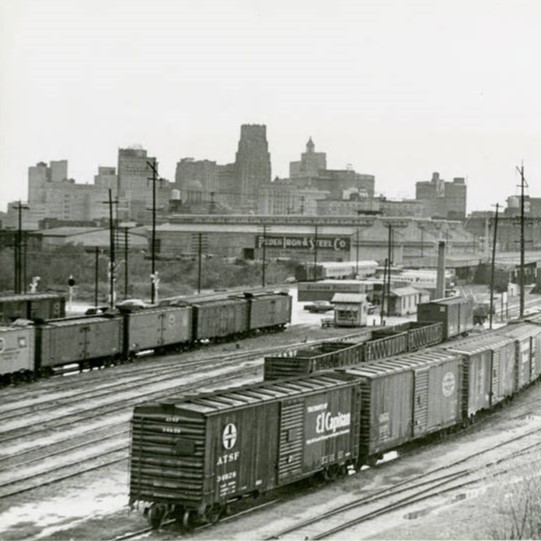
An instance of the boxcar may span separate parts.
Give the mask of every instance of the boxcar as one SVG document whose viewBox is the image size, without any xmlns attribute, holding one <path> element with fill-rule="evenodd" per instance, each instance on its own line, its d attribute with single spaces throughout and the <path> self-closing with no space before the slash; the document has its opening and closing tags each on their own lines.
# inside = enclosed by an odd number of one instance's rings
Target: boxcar
<svg viewBox="0 0 541 541">
<path fill-rule="evenodd" d="M 496 330 L 494 334 L 511 338 L 515 343 L 515 353 L 517 361 L 516 380 L 516 390 L 520 390 L 538 378 L 541 373 L 541 353 L 539 353 L 541 345 L 541 326 L 527 322 L 512 322 L 505 326 Z"/>
<path fill-rule="evenodd" d="M 65 297 L 56 294 L 43 293 L 39 294 L 28 294 L 12 295 L 0 297 L 0 324 L 8 324 L 19 318 L 26 319 L 48 319 L 65 317 Z"/>
<path fill-rule="evenodd" d="M 164 350 L 170 347 L 189 343 L 192 339 L 192 308 L 188 306 L 179 306 L 177 307 L 162 307 L 132 312 L 124 316 L 124 354 L 125 358 L 140 351 L 152 349 L 157 350 Z"/>
<path fill-rule="evenodd" d="M 140 502 L 150 508 L 148 515 L 151 526 L 158 526 L 165 514 L 183 519 L 186 525 L 192 518 L 203 521 L 216 521 L 228 502 L 250 495 L 266 492 L 275 488 L 321 472 L 331 476 L 345 471 L 347 465 L 355 462 L 358 454 L 360 397 L 355 383 L 337 374 L 326 374 L 305 378 L 246 386 L 188 398 L 183 400 L 137 406 L 133 414 L 130 468 L 130 505 Z"/>
<path fill-rule="evenodd" d="M 487 335 L 481 335 L 462 340 L 454 341 L 443 347 L 448 351 L 463 355 L 464 360 L 463 371 L 463 380 L 466 399 L 463 403 L 463 417 L 472 417 L 480 411 L 491 407 L 515 393 L 515 374 L 516 366 L 515 347 L 513 339 L 491 333 Z"/>
<path fill-rule="evenodd" d="M 417 322 L 443 322 L 443 339 L 446 340 L 450 338 L 464 334 L 473 329 L 473 300 L 465 297 L 450 297 L 439 299 L 426 303 L 419 304 L 417 308 Z"/>
<path fill-rule="evenodd" d="M 11 326 L 9 327 L 0 327 L 0 384 L 7 384 L 21 380 L 27 380 L 31 378 L 35 367 L 34 342 L 35 330 L 33 326 L 21 327 L 23 326 Z"/>
<path fill-rule="evenodd" d="M 97 365 L 110 360 L 119 359 L 123 353 L 123 317 L 98 317 L 69 318 L 58 320 L 51 320 L 36 326 L 36 357 L 41 369 L 46 369 L 62 365 L 77 363 L 81 367 Z"/>
<path fill-rule="evenodd" d="M 461 403 L 462 399 L 461 371 L 462 361 L 460 355 L 448 352 L 431 350 L 424 353 L 415 353 L 398 358 L 364 364 L 338 370 L 359 381 L 362 396 L 360 460 L 365 463 L 369 463 L 401 445 L 458 423 L 462 421 Z"/>
<path fill-rule="evenodd" d="M 249 332 L 249 308 L 247 298 L 238 298 L 227 298 L 204 300 L 193 303 L 193 338 L 195 341 L 210 340 L 228 337 L 240 337 Z"/>
<path fill-rule="evenodd" d="M 292 301 L 291 296 L 286 293 L 261 293 L 248 296 L 249 302 L 249 331 L 269 329 L 277 329 L 282 328 L 291 321 Z"/>
</svg>

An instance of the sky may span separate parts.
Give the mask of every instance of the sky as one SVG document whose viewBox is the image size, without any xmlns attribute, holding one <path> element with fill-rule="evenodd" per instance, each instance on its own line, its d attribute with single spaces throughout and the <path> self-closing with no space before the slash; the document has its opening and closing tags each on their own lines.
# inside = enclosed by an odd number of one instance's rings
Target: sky
<svg viewBox="0 0 541 541">
<path fill-rule="evenodd" d="M 0 0 L 0 210 L 5 210 L 8 201 L 28 199 L 27 168 L 40 161 L 69 160 L 69 176 L 82 183 L 92 182 L 99 166 L 116 166 L 118 150 L 138 143 L 158 159 L 161 176 L 174 180 L 176 162 L 185 157 L 214 160 L 221 164 L 233 163 L 242 124 L 266 124 L 273 176 L 288 177 L 289 162 L 299 160 L 311 135 L 318 151 L 327 153 L 327 166 L 336 170 L 350 165 L 358 172 L 376 176 L 376 192 L 391 198 L 414 197 L 416 181 L 429 180 L 435 170 L 446 180 L 465 176 L 468 187 L 468 211 L 487 209 L 519 192 L 517 167 L 523 163 L 530 196 L 541 197 L 541 31 L 541 2 L 513 0 L 288 0 Z"/>
</svg>

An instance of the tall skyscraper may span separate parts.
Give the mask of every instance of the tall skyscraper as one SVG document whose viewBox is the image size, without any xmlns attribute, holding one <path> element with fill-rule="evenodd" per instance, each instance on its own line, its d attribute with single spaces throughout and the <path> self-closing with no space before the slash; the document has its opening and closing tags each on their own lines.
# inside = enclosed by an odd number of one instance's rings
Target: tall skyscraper
<svg viewBox="0 0 541 541">
<path fill-rule="evenodd" d="M 256 210 L 259 187 L 271 181 L 271 162 L 266 135 L 266 125 L 253 125 L 245 124 L 241 126 L 241 135 L 236 156 L 235 164 L 237 177 L 237 185 L 239 206 L 243 210 Z"/>
</svg>

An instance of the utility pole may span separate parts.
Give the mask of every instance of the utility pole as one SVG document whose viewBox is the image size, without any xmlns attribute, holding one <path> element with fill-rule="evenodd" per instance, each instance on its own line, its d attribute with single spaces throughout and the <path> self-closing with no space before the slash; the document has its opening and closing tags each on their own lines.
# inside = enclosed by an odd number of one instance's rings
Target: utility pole
<svg viewBox="0 0 541 541">
<path fill-rule="evenodd" d="M 386 258 L 384 262 L 384 273 L 383 280 L 382 295 L 380 315 L 380 324 L 383 325 L 384 323 L 385 308 L 386 292 L 387 275 L 388 259 Z"/>
<path fill-rule="evenodd" d="M 267 232 L 266 228 L 266 224 L 263 224 L 263 233 L 262 254 L 262 287 L 265 287 L 266 282 L 265 281 L 266 275 L 265 277 L 266 269 L 266 232 Z"/>
<path fill-rule="evenodd" d="M 522 318 L 524 314 L 524 285 L 525 279 L 524 275 L 525 259 L 525 254 L 524 217 L 524 190 L 527 185 L 524 175 L 524 167 L 522 164 L 521 167 L 516 167 L 521 177 L 521 181 L 520 186 L 521 190 L 520 205 L 520 270 L 519 274 L 520 294 L 519 317 Z"/>
<path fill-rule="evenodd" d="M 124 229 L 124 261 L 125 265 L 124 280 L 124 298 L 127 299 L 128 297 L 128 275 L 129 277 L 128 270 L 128 229 L 127 225 Z"/>
<path fill-rule="evenodd" d="M 155 269 L 156 265 L 156 188 L 156 183 L 158 179 L 158 173 L 157 168 L 158 164 L 157 161 L 152 162 L 147 160 L 147 165 L 152 171 L 152 176 L 148 180 L 152 181 L 152 226 L 151 249 L 151 303 L 154 305 L 156 293 L 156 273 Z"/>
<path fill-rule="evenodd" d="M 14 254 L 15 261 L 14 262 L 14 291 L 18 294 L 22 292 L 23 288 L 23 278 L 22 273 L 23 261 L 22 232 L 22 210 L 30 209 L 28 205 L 23 205 L 20 199 L 15 208 L 18 212 L 18 225 Z"/>
<path fill-rule="evenodd" d="M 316 223 L 315 228 L 314 249 L 314 281 L 317 281 L 317 262 L 318 234 L 318 226 Z"/>
<path fill-rule="evenodd" d="M 198 233 L 198 293 L 202 292 L 201 291 L 201 284 L 202 272 L 201 274 L 202 266 L 202 233 Z"/>
<path fill-rule="evenodd" d="M 115 254 L 115 240 L 114 236 L 115 234 L 113 205 L 118 203 L 118 200 L 113 201 L 111 188 L 108 190 L 109 220 L 110 244 L 109 280 L 110 307 L 114 309 L 115 303 Z"/>
<path fill-rule="evenodd" d="M 356 232 L 355 242 L 356 250 L 355 249 L 356 256 L 356 277 L 358 276 L 359 272 L 359 230 L 357 227 Z"/>
<path fill-rule="evenodd" d="M 94 299 L 94 303 L 96 309 L 98 306 L 98 289 L 99 279 L 98 275 L 99 267 L 99 249 L 96 245 L 95 250 L 95 270 Z"/>
<path fill-rule="evenodd" d="M 490 295 L 490 302 L 489 325 L 490 329 L 492 329 L 493 323 L 493 314 L 494 292 L 495 263 L 496 252 L 497 234 L 498 218 L 499 204 L 496 204 L 493 239 L 492 253 L 491 272 Z"/>
</svg>

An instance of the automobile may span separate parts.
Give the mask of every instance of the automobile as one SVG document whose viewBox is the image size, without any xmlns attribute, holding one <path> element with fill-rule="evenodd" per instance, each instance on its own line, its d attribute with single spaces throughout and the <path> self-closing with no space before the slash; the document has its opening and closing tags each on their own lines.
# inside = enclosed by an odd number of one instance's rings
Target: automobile
<svg viewBox="0 0 541 541">
<path fill-rule="evenodd" d="M 320 313 L 327 312 L 334 309 L 333 305 L 327 301 L 315 301 L 311 303 L 304 306 L 304 309 L 310 312 L 316 313 Z"/>
<path fill-rule="evenodd" d="M 116 303 L 116 307 L 119 311 L 123 312 L 127 312 L 141 310 L 145 308 L 151 307 L 153 305 L 148 304 L 144 301 L 140 299 L 127 299 Z"/>
</svg>

